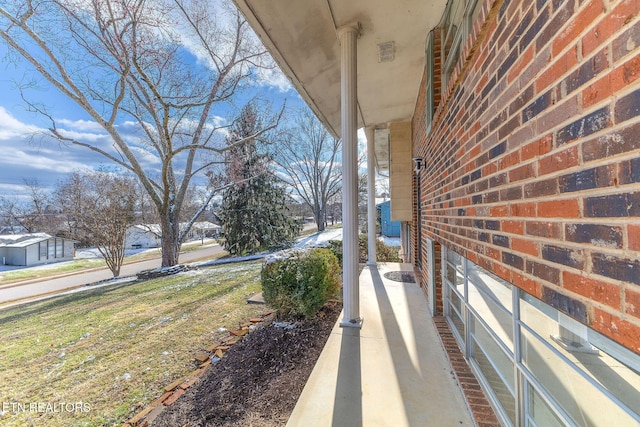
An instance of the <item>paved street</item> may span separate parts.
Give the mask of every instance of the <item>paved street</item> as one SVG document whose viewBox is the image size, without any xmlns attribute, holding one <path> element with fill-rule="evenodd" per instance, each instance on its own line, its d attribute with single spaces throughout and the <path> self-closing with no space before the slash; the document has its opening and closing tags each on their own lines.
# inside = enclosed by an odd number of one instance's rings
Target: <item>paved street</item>
<svg viewBox="0 0 640 427">
<path fill-rule="evenodd" d="M 104 269 L 90 271 L 56 278 L 46 279 L 37 282 L 29 281 L 29 283 L 23 284 L 18 283 L 4 287 L 0 287 L 0 304 L 12 301 L 28 298 L 33 298 L 47 294 L 56 293 L 112 278 L 112 272 L 105 267 Z M 158 258 L 129 264 L 122 265 L 120 277 L 133 276 L 140 271 L 160 267 L 162 261 Z M 187 263 L 216 255 L 224 250 L 218 245 L 213 245 L 202 249 L 181 254 L 180 257 L 180 263 Z"/>
</svg>

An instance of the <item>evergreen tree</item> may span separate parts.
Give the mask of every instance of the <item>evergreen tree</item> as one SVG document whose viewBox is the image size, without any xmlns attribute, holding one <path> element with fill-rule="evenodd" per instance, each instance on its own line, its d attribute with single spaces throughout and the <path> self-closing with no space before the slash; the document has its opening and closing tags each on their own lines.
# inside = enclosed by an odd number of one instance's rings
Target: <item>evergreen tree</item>
<svg viewBox="0 0 640 427">
<path fill-rule="evenodd" d="M 219 214 L 224 234 L 224 247 L 232 254 L 242 254 L 255 252 L 260 250 L 280 248 L 290 245 L 300 229 L 300 222 L 292 217 L 287 207 L 289 197 L 279 180 L 269 168 L 270 158 L 258 150 L 258 139 L 250 137 L 258 132 L 261 124 L 259 114 L 255 104 L 250 103 L 241 110 L 240 117 L 232 127 L 227 143 L 230 148 L 227 153 L 226 166 L 226 179 L 230 185 L 224 192 Z M 246 140 L 240 144 L 235 143 L 242 140 Z"/>
</svg>

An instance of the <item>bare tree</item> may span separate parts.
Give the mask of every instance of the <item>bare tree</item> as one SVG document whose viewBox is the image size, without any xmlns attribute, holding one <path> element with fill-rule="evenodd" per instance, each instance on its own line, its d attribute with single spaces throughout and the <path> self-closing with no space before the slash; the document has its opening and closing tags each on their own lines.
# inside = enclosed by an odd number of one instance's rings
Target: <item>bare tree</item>
<svg viewBox="0 0 640 427">
<path fill-rule="evenodd" d="M 162 232 L 162 266 L 177 265 L 181 245 L 195 219 L 204 211 L 218 189 L 210 188 L 202 206 L 189 218 L 184 218 L 183 205 L 193 179 L 223 160 L 223 152 L 231 148 L 224 145 L 224 124 L 220 124 L 218 106 L 227 104 L 251 77 L 256 67 L 264 66 L 265 52 L 238 11 L 228 4 L 209 0 L 18 0 L 0 5 L 0 36 L 13 52 L 31 64 L 37 73 L 86 112 L 106 133 L 111 141 L 107 144 L 80 138 L 64 130 L 44 106 L 27 101 L 30 108 L 50 119 L 49 135 L 63 143 L 80 146 L 97 153 L 137 177 L 156 209 Z M 280 116 L 273 116 L 256 134 L 261 134 L 275 127 Z M 136 134 L 131 133 L 131 123 L 135 124 Z"/>
<path fill-rule="evenodd" d="M 57 213 L 51 205 L 50 198 L 46 191 L 40 184 L 37 179 L 23 179 L 26 192 L 25 197 L 19 198 L 11 198 L 3 197 L 0 201 L 0 210 L 2 214 L 4 226 L 12 229 L 17 227 L 28 233 L 43 232 L 49 233 L 55 236 L 57 229 Z"/>
<path fill-rule="evenodd" d="M 15 234 L 15 230 L 25 230 L 20 224 L 18 220 L 19 215 L 17 214 L 18 206 L 18 202 L 13 198 L 2 196 L 0 199 L 0 228 L 5 229 L 4 234 Z"/>
<path fill-rule="evenodd" d="M 284 140 L 274 145 L 274 158 L 277 163 L 284 173 L 283 178 L 294 190 L 297 195 L 311 208 L 319 232 L 323 231 L 326 225 L 327 217 L 327 206 L 332 197 L 340 190 L 341 184 L 340 157 L 341 141 L 333 137 L 309 109 L 304 109 L 298 115 Z"/>
<path fill-rule="evenodd" d="M 97 248 L 115 277 L 119 276 L 125 252 L 125 239 L 128 226 L 134 222 L 137 197 L 135 182 L 134 178 L 125 176 L 121 177 L 113 173 L 101 172 L 84 173 L 74 172 L 66 181 L 59 183 L 55 193 L 62 212 L 69 220 L 71 237 L 88 242 Z"/>
</svg>

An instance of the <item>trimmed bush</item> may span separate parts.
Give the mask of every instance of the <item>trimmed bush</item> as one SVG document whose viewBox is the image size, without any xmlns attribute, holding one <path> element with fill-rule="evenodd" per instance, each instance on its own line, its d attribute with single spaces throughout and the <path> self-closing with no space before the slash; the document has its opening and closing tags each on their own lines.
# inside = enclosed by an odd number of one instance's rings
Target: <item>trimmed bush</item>
<svg viewBox="0 0 640 427">
<path fill-rule="evenodd" d="M 264 261 L 261 274 L 263 294 L 266 303 L 276 309 L 279 315 L 312 317 L 331 298 L 337 297 L 341 286 L 340 273 L 340 266 L 336 257 L 329 249 L 321 248 L 306 248 L 283 251 L 270 256 Z"/>
<path fill-rule="evenodd" d="M 403 262 L 402 261 L 398 254 L 399 248 L 385 245 L 383 241 L 376 239 L 376 247 L 377 261 L 380 262 Z M 368 260 L 368 239 L 366 234 L 361 234 L 359 237 L 359 263 L 366 263 Z M 328 247 L 338 259 L 340 265 L 342 265 L 342 258 L 343 254 L 342 241 L 336 240 L 328 241 Z"/>
</svg>

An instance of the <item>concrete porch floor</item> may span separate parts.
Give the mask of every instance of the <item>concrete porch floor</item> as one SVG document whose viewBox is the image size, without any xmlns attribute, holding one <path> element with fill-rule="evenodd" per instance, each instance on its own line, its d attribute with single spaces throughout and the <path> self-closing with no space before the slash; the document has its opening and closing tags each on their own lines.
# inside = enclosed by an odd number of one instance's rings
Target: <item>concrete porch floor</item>
<svg viewBox="0 0 640 427">
<path fill-rule="evenodd" d="M 287 424 L 291 427 L 314 426 L 356 427 L 363 426 L 474 426 L 473 422 L 428 310 L 426 296 L 417 284 L 397 282 L 384 278 L 385 273 L 393 271 L 413 271 L 410 264 L 386 263 L 364 269 L 360 276 L 360 313 L 364 320 L 362 329 L 340 328 L 338 320 L 324 348 Z"/>
</svg>

